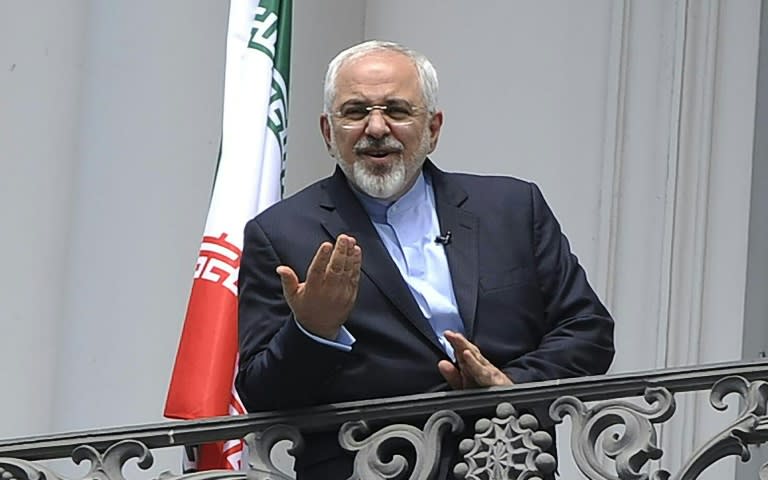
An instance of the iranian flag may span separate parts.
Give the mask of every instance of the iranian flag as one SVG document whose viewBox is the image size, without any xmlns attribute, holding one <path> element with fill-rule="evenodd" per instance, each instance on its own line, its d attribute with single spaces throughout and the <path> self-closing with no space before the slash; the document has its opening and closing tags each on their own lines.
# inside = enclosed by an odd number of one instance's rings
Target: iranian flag
<svg viewBox="0 0 768 480">
<path fill-rule="evenodd" d="M 189 419 L 246 413 L 233 386 L 238 354 L 237 315 L 237 283 L 245 222 L 280 199 L 285 154 L 291 25 L 291 0 L 232 0 L 230 6 L 227 41 L 222 137 L 217 170 L 201 248 L 194 272 L 194 279 L 164 411 L 166 418 Z M 243 443 L 238 440 L 198 446 L 192 467 L 199 470 L 222 468 L 239 469 Z"/>
</svg>

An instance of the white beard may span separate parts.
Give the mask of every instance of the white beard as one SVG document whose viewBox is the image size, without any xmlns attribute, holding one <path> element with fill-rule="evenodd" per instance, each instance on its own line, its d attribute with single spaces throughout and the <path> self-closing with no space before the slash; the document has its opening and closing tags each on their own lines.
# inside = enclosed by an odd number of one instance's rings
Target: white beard
<svg viewBox="0 0 768 480">
<path fill-rule="evenodd" d="M 380 199 L 389 199 L 400 193 L 407 183 L 407 173 L 405 163 L 401 154 L 386 172 L 376 172 L 361 161 L 357 161 L 351 165 L 343 161 L 338 162 L 345 174 L 355 186 L 363 192 L 372 197 Z"/>
<path fill-rule="evenodd" d="M 371 168 L 363 161 L 355 159 L 348 160 L 341 157 L 337 147 L 333 130 L 331 130 L 331 139 L 330 152 L 332 157 L 336 158 L 338 164 L 349 181 L 362 192 L 372 197 L 386 200 L 395 198 L 404 193 L 407 185 L 417 174 L 422 167 L 430 148 L 429 130 L 427 126 L 424 130 L 419 148 L 414 154 L 412 159 L 408 162 L 401 153 L 386 171 L 382 171 L 382 168 Z M 402 149 L 402 144 L 390 137 L 391 141 L 397 142 Z"/>
</svg>

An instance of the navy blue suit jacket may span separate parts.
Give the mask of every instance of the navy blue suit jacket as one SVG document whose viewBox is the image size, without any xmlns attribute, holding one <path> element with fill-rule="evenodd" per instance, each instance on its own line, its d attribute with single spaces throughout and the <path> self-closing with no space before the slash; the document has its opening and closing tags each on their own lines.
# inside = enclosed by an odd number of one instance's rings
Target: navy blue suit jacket
<svg viewBox="0 0 768 480">
<path fill-rule="evenodd" d="M 437 368 L 438 361 L 448 359 L 342 172 L 337 168 L 335 174 L 274 205 L 247 224 L 239 281 L 239 316 L 240 368 L 236 383 L 240 396 L 250 412 L 445 390 L 449 388 Z M 445 248 L 460 313 L 468 339 L 479 347 L 484 356 L 518 383 L 604 373 L 613 359 L 613 321 L 591 287 L 537 186 L 519 179 L 442 172 L 428 161 L 424 165 L 432 179 L 441 231 L 451 231 L 451 241 Z M 362 250 L 362 271 L 357 300 L 345 326 L 357 338 L 350 353 L 311 340 L 297 328 L 282 294 L 280 280 L 274 269 L 280 264 L 292 267 L 302 279 L 319 245 L 343 233 L 355 237 Z M 307 458 L 312 457 L 313 445 L 307 445 Z M 308 463 L 298 460 L 297 469 Z"/>
</svg>

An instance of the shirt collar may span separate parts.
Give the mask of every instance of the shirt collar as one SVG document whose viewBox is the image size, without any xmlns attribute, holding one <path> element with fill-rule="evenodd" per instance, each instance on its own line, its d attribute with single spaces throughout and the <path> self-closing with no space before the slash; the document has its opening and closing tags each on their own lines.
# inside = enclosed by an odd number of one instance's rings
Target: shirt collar
<svg viewBox="0 0 768 480">
<path fill-rule="evenodd" d="M 395 205 L 398 211 L 406 211 L 423 204 L 429 201 L 428 185 L 429 185 L 423 170 L 419 174 L 414 184 L 407 192 L 394 202 L 378 199 L 370 196 L 360 191 L 353 186 L 351 189 L 360 201 L 363 207 L 374 222 L 383 223 L 387 223 L 387 212 Z"/>
</svg>

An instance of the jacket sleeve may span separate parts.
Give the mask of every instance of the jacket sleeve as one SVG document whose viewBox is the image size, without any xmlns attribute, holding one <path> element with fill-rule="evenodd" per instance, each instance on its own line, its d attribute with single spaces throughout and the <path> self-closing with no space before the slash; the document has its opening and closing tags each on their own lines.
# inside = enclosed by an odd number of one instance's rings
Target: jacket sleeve
<svg viewBox="0 0 768 480">
<path fill-rule="evenodd" d="M 544 307 L 544 320 L 547 324 L 546 332 L 536 349 L 509 362 L 503 369 L 512 380 L 517 383 L 600 374 L 605 373 L 610 365 L 614 355 L 613 335 L 614 323 L 608 312 L 588 283 L 585 273 L 570 250 L 569 244 L 552 212 L 546 203 L 538 187 L 531 184 L 531 203 L 532 241 L 536 275 Z"/>
<path fill-rule="evenodd" d="M 302 407 L 316 404 L 316 393 L 349 359 L 348 353 L 333 347 L 314 341 L 299 329 L 283 296 L 280 279 L 275 270 L 282 263 L 272 243 L 256 218 L 246 225 L 239 278 L 239 304 L 238 317 L 240 357 L 235 386 L 248 412 Z M 306 272 L 296 272 L 301 277 Z"/>
</svg>

